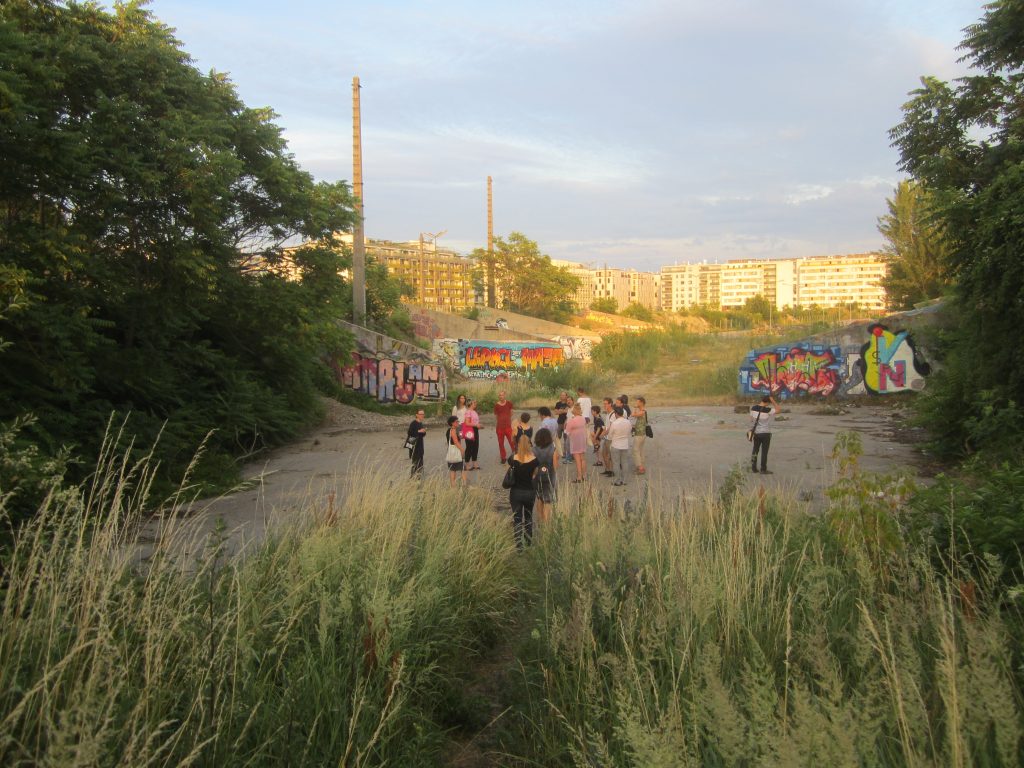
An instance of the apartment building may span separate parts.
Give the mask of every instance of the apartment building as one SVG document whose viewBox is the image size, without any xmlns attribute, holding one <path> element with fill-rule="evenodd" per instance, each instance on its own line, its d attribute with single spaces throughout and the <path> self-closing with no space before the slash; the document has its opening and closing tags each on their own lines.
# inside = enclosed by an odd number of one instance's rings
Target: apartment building
<svg viewBox="0 0 1024 768">
<path fill-rule="evenodd" d="M 627 271 L 630 282 L 630 288 L 629 303 L 640 305 L 649 309 L 653 309 L 658 307 L 660 277 L 659 273 L 643 272 L 632 270 Z"/>
<path fill-rule="evenodd" d="M 888 266 L 879 255 L 870 253 L 844 256 L 823 256 L 800 259 L 797 268 L 797 296 L 801 306 L 833 306 L 855 303 L 861 308 L 881 311 L 886 309 L 886 297 L 880 281 L 887 275 Z"/>
<path fill-rule="evenodd" d="M 795 306 L 839 306 L 854 303 L 868 311 L 885 311 L 886 305 L 881 280 L 887 273 L 887 265 L 877 253 L 770 260 L 737 260 L 716 264 L 684 264 L 663 267 L 661 271 L 662 289 L 662 309 L 676 311 L 697 305 L 706 305 L 730 309 L 741 308 L 749 298 L 763 296 L 777 309 Z"/>
<path fill-rule="evenodd" d="M 592 278 L 592 271 L 588 266 L 574 262 L 552 259 L 552 265 L 564 268 L 580 280 L 579 284 L 572 297 L 572 301 L 578 309 L 583 310 L 588 309 L 595 297 L 594 292 L 594 284 Z"/>
<path fill-rule="evenodd" d="M 456 252 L 438 248 L 434 242 L 409 241 L 397 242 L 383 240 L 367 239 L 365 243 L 366 255 L 385 265 L 390 275 L 403 281 L 412 288 L 413 294 L 406 300 L 411 303 L 444 311 L 457 312 L 471 307 L 478 303 L 473 281 L 474 260 L 460 256 Z M 340 234 L 339 239 L 351 247 L 353 238 L 351 234 Z"/>
</svg>

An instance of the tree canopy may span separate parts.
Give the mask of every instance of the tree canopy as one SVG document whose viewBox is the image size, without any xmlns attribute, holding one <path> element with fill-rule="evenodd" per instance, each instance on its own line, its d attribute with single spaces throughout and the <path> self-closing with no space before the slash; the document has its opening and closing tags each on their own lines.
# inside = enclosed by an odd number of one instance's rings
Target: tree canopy
<svg viewBox="0 0 1024 768">
<path fill-rule="evenodd" d="M 208 429 L 216 430 L 208 445 L 211 468 L 217 456 L 246 452 L 291 435 L 315 415 L 318 389 L 328 385 L 321 356 L 352 343 L 334 321 L 351 311 L 351 294 L 339 273 L 347 259 L 327 238 L 332 232 L 350 229 L 356 216 L 347 184 L 316 183 L 291 157 L 271 109 L 246 107 L 224 74 L 199 72 L 168 29 L 134 1 L 108 12 L 95 5 L 34 0 L 9 0 L 0 7 L 0 152 L 5 164 L 0 179 L 0 307 L 5 308 L 0 319 L 0 422 L 32 412 L 37 420 L 26 435 L 52 454 L 68 444 L 87 456 L 95 449 L 113 412 L 145 446 L 163 429 L 158 455 L 170 469 L 183 467 Z M 395 300 L 386 287 L 374 294 L 371 281 L 370 299 L 388 308 Z M 316 245 L 286 256 L 284 244 L 301 238 Z M 284 258 L 295 262 L 290 280 L 272 267 Z"/>
<path fill-rule="evenodd" d="M 1024 0 L 997 0 L 987 5 L 981 21 L 967 28 L 961 48 L 974 73 L 951 84 L 926 76 L 903 108 L 904 119 L 891 133 L 901 156 L 901 166 L 934 195 L 934 209 L 943 220 L 948 250 L 943 260 L 955 286 L 961 320 L 950 343 L 946 372 L 932 389 L 939 415 L 934 424 L 950 447 L 980 447 L 983 443 L 1011 439 L 1020 447 L 1024 424 L 1020 406 L 1024 399 L 1024 277 L 1024 122 Z"/>
<path fill-rule="evenodd" d="M 567 320 L 576 309 L 573 296 L 581 281 L 566 268 L 553 265 L 549 256 L 541 254 L 537 243 L 518 232 L 513 232 L 506 238 L 494 237 L 494 256 L 493 260 L 496 283 L 503 308 L 538 318 L 561 322 Z M 489 264 L 489 254 L 483 249 L 476 249 L 471 255 L 483 267 Z"/>
<path fill-rule="evenodd" d="M 944 221 L 935 207 L 932 194 L 920 182 L 905 180 L 899 183 L 891 199 L 887 200 L 888 214 L 879 218 L 878 229 L 887 241 L 883 252 L 889 266 L 889 275 L 882 281 L 890 308 L 911 309 L 916 303 L 941 297 L 949 290 L 950 284 L 946 276 L 948 259 Z"/>
</svg>

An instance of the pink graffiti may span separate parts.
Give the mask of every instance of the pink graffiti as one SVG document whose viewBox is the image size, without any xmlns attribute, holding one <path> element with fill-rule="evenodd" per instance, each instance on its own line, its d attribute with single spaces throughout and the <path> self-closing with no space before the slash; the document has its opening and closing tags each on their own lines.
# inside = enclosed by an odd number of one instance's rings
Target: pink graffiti
<svg viewBox="0 0 1024 768">
<path fill-rule="evenodd" d="M 387 358 L 364 357 L 357 352 L 352 352 L 352 364 L 343 367 L 336 359 L 333 364 L 337 379 L 346 387 L 370 395 L 382 403 L 395 402 L 403 404 L 411 403 L 417 397 L 423 400 L 439 400 L 445 397 L 445 374 L 441 365 L 397 361 Z"/>
<path fill-rule="evenodd" d="M 836 391 L 840 384 L 838 375 L 833 366 L 836 361 L 831 351 L 826 350 L 821 353 L 816 353 L 795 347 L 781 358 L 774 352 L 762 353 L 753 362 L 757 373 L 751 378 L 751 386 L 775 393 L 785 390 L 790 393 L 801 392 L 809 394 L 827 396 Z"/>
</svg>

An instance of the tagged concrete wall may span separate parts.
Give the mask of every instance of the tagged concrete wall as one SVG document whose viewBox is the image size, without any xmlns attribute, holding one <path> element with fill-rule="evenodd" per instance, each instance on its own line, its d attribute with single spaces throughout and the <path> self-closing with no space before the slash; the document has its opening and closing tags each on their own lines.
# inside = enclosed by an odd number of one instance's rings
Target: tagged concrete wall
<svg viewBox="0 0 1024 768">
<path fill-rule="evenodd" d="M 348 359 L 335 358 L 330 361 L 336 377 L 343 386 L 373 397 L 382 403 L 411 403 L 416 400 L 431 401 L 443 400 L 446 396 L 447 375 L 443 364 L 422 348 L 350 323 L 340 323 L 355 336 L 356 348 Z"/>
<path fill-rule="evenodd" d="M 851 327 L 832 335 L 832 339 L 809 339 L 791 344 L 751 350 L 739 368 L 738 392 L 741 397 L 760 396 L 769 393 L 778 398 L 880 395 L 923 390 L 932 367 L 915 345 L 911 331 L 905 328 L 894 329 L 883 323 L 871 323 Z"/>
<path fill-rule="evenodd" d="M 467 378 L 506 379 L 512 377 L 525 377 L 540 368 L 556 368 L 572 359 L 586 361 L 590 359 L 592 344 L 591 339 L 576 337 L 559 337 L 551 341 L 520 340 L 516 341 L 498 341 L 482 339 L 434 339 L 431 352 L 435 358 L 444 362 L 449 369 Z"/>
</svg>

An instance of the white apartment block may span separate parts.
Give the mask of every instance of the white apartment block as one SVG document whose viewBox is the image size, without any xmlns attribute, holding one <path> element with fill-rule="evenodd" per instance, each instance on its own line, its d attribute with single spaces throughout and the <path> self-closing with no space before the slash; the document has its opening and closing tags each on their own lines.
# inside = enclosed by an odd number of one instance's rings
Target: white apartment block
<svg viewBox="0 0 1024 768">
<path fill-rule="evenodd" d="M 564 268 L 581 281 L 572 297 L 575 306 L 581 311 L 585 311 L 590 306 L 594 299 L 594 284 L 592 278 L 592 271 L 589 267 L 575 262 L 552 259 L 552 265 Z"/>
<path fill-rule="evenodd" d="M 881 280 L 887 273 L 887 265 L 878 254 L 856 254 L 844 256 L 831 256 L 770 260 L 738 260 L 715 264 L 684 264 L 663 267 L 661 271 L 662 287 L 662 309 L 676 311 L 698 305 L 706 305 L 728 309 L 741 308 L 748 299 L 759 295 L 767 299 L 777 309 L 795 306 L 838 306 L 855 303 L 861 308 L 872 311 L 885 311 L 886 305 Z"/>
<path fill-rule="evenodd" d="M 861 308 L 881 311 L 886 309 L 885 293 L 880 281 L 887 275 L 888 266 L 878 254 L 857 254 L 846 256 L 824 256 L 799 259 L 797 274 L 799 303 L 803 306 L 831 306 L 855 303 Z"/>
</svg>

